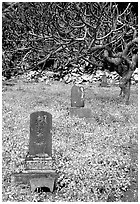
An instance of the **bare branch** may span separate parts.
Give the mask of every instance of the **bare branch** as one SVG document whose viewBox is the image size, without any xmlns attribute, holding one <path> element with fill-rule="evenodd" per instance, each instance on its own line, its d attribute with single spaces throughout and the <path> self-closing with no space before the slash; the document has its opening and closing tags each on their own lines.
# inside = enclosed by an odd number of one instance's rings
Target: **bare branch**
<svg viewBox="0 0 140 204">
<path fill-rule="evenodd" d="M 91 61 L 86 58 L 82 56 L 81 57 L 81 58 L 93 65 L 97 67 L 101 67 L 103 64 L 102 63 L 98 63 L 95 61 Z"/>
<path fill-rule="evenodd" d="M 86 26 L 84 27 L 85 31 L 84 36 L 81 38 L 77 38 L 74 40 L 78 41 L 82 41 L 86 39 L 87 31 L 88 30 Z"/>
<path fill-rule="evenodd" d="M 126 56 L 130 47 L 135 43 L 138 43 L 138 38 L 136 38 L 134 39 L 127 44 L 126 47 L 122 53 L 123 56 Z"/>
<path fill-rule="evenodd" d="M 7 8 L 3 10 L 3 13 L 5 13 L 9 11 L 10 9 L 14 10 L 13 7 L 15 5 L 20 2 L 3 2 L 9 6 Z"/>
<path fill-rule="evenodd" d="M 114 32 L 116 32 L 120 30 L 126 26 L 127 25 L 123 25 L 123 26 L 117 29 L 113 30 L 111 30 L 108 34 L 103 37 L 99 38 L 96 39 L 98 40 L 102 40 L 106 38 Z"/>
<path fill-rule="evenodd" d="M 126 13 L 126 12 L 129 8 L 131 4 L 129 3 L 125 10 L 117 17 L 120 17 Z"/>
</svg>

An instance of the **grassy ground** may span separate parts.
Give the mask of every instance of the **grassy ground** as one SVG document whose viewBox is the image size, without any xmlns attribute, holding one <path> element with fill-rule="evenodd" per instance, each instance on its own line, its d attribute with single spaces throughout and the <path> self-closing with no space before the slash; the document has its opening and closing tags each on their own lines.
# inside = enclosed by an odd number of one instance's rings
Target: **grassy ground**
<svg viewBox="0 0 140 204">
<path fill-rule="evenodd" d="M 71 84 L 67 85 L 59 82 L 53 82 L 50 86 L 43 83 L 25 83 L 21 81 L 13 86 L 4 86 L 3 93 L 3 151 L 2 149 L 3 163 L 2 165 L 3 169 L 2 177 L 3 185 L 3 201 L 92 201 L 137 201 L 137 155 L 138 133 L 138 115 L 137 86 L 132 86 L 131 90 L 130 105 L 126 106 L 118 97 L 119 93 L 119 87 L 112 87 L 104 88 L 94 85 L 85 87 L 85 106 L 91 108 L 93 114 L 93 118 L 87 119 L 70 118 L 69 114 L 70 100 Z M 29 138 L 29 121 L 31 112 L 40 110 L 50 112 L 53 118 L 53 156 L 55 163 L 55 167 L 58 174 L 58 179 L 56 189 L 54 193 L 31 193 L 29 186 L 17 185 L 11 185 L 11 174 L 20 171 L 24 168 L 23 162 L 28 150 Z"/>
</svg>

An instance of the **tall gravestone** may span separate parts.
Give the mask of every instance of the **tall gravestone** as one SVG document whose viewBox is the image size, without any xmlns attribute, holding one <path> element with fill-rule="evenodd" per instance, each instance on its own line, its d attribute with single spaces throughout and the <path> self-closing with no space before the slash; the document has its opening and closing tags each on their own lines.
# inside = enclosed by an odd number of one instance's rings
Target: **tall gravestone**
<svg viewBox="0 0 140 204">
<path fill-rule="evenodd" d="M 56 178 L 56 174 L 54 168 L 53 170 L 52 149 L 52 132 L 51 134 L 52 128 L 52 116 L 50 113 L 42 111 L 38 111 L 40 112 L 35 112 L 30 115 L 30 133 L 29 146 L 29 150 L 27 155 L 25 159 L 25 169 L 23 172 L 14 174 L 14 181 L 17 183 L 28 183 L 31 185 L 31 189 L 33 192 L 36 188 L 41 187 L 47 187 L 52 191 L 53 191 L 55 183 Z"/>
<path fill-rule="evenodd" d="M 34 155 L 41 154 L 48 154 L 48 156 L 52 156 L 52 136 L 51 132 L 52 128 L 52 115 L 49 113 L 42 111 L 38 112 L 35 112 L 30 115 L 30 133 L 29 150 L 29 155 L 36 156 Z"/>
<path fill-rule="evenodd" d="M 74 116 L 78 116 L 80 118 L 90 118 L 92 117 L 91 110 L 88 108 L 83 107 L 85 106 L 85 99 L 84 88 L 76 85 L 74 85 L 71 90 L 71 104 L 70 113 L 71 117 Z"/>
</svg>

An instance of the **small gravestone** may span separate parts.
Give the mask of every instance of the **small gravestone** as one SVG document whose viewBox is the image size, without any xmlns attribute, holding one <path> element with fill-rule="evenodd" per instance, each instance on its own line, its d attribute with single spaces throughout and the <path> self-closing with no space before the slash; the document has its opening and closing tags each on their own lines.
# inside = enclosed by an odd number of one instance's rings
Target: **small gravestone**
<svg viewBox="0 0 140 204">
<path fill-rule="evenodd" d="M 85 103 L 85 99 L 84 88 L 79 86 L 74 85 L 71 90 L 71 104 L 70 113 L 71 117 L 74 116 L 76 116 L 80 118 L 90 118 L 92 117 L 91 110 L 88 108 L 86 108 L 84 107 Z"/>
<path fill-rule="evenodd" d="M 103 87 L 107 87 L 108 86 L 106 74 L 104 74 L 101 79 L 101 81 L 100 86 Z"/>
<path fill-rule="evenodd" d="M 84 89 L 85 88 L 81 87 L 74 85 L 71 90 L 71 107 L 84 107 Z"/>
<path fill-rule="evenodd" d="M 25 169 L 23 172 L 14 174 L 14 182 L 19 183 L 27 183 L 31 185 L 31 189 L 33 192 L 36 188 L 41 187 L 48 187 L 52 193 L 54 187 L 56 178 L 56 174 L 54 168 L 53 169 L 52 150 L 52 132 L 51 134 L 52 128 L 52 116 L 50 113 L 42 111 L 38 111 L 40 112 L 35 112 L 30 115 L 30 132 L 29 149 L 28 153 L 25 159 Z"/>
</svg>

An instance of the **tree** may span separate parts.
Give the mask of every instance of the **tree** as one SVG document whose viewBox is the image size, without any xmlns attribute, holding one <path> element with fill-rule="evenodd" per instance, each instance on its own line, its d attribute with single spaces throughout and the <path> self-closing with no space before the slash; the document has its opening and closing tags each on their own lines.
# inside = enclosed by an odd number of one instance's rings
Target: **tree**
<svg viewBox="0 0 140 204">
<path fill-rule="evenodd" d="M 70 64 L 80 64 L 86 62 L 92 65 L 92 69 L 94 70 L 100 67 L 115 70 L 123 77 L 120 84 L 121 89 L 126 99 L 127 104 L 129 100 L 130 90 L 130 78 L 137 65 L 138 25 L 137 27 L 138 22 L 137 15 L 133 12 L 132 12 L 134 5 L 131 3 L 124 4 L 112 2 L 98 2 L 100 3 L 92 2 L 38 2 L 20 3 L 3 3 L 3 53 L 4 71 L 7 71 L 7 67 L 14 67 L 17 62 L 20 64 L 27 60 L 31 67 L 37 67 L 40 65 L 44 65 L 49 58 L 53 57 L 60 61 L 60 65 L 59 69 L 63 72 L 65 67 Z"/>
</svg>

